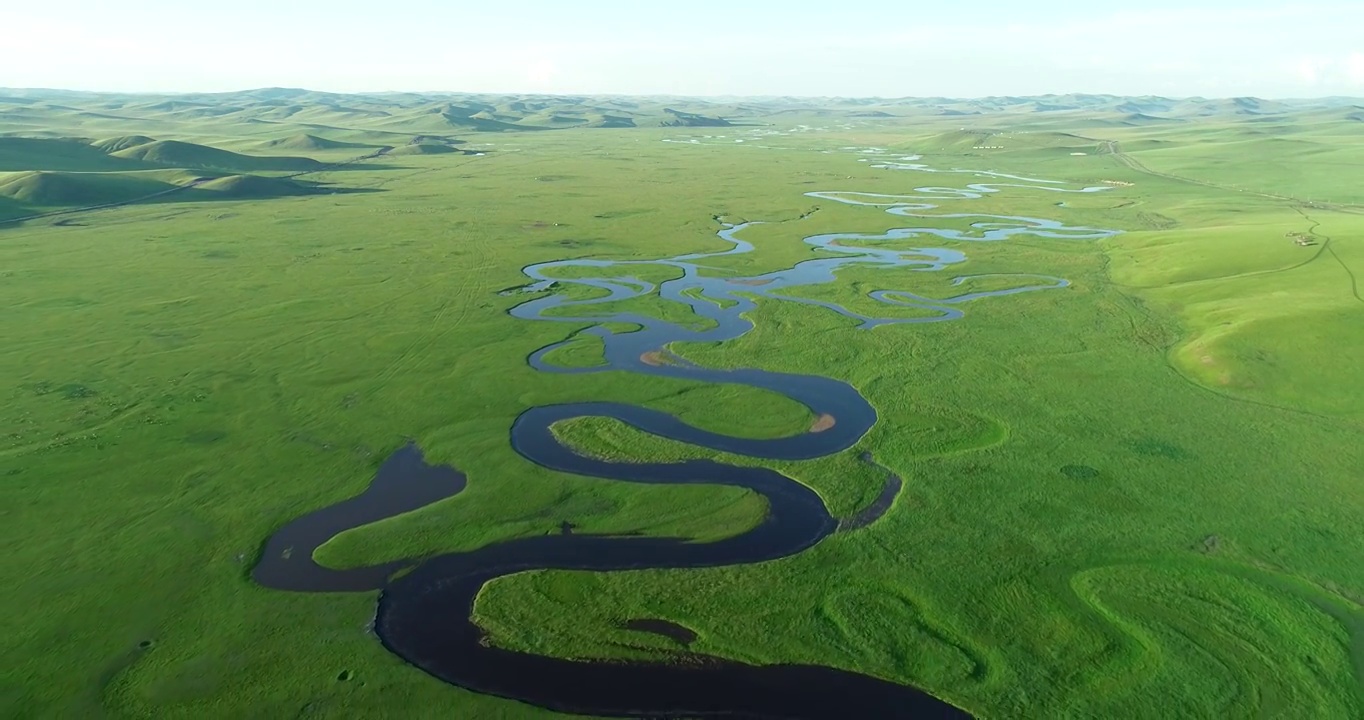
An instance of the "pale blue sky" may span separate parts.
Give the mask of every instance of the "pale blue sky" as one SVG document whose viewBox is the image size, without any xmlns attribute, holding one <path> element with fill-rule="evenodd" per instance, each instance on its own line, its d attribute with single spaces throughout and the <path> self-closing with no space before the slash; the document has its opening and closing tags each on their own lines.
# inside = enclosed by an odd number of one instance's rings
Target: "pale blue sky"
<svg viewBox="0 0 1364 720">
<path fill-rule="evenodd" d="M 1293 97 L 1364 94 L 1364 0 L 1284 2 L 1269 0 L 1138 0 L 1123 3 L 1032 0 L 915 3 L 908 0 L 691 0 L 671 2 L 652 0 L 367 0 L 234 0 L 219 2 L 188 0 L 40 0 L 15 4 L 0 13 L 0 86 L 132 91 L 217 91 L 279 85 L 337 91 L 420 90 L 717 95 L 966 96 L 1084 92 L 1179 95 Z"/>
</svg>

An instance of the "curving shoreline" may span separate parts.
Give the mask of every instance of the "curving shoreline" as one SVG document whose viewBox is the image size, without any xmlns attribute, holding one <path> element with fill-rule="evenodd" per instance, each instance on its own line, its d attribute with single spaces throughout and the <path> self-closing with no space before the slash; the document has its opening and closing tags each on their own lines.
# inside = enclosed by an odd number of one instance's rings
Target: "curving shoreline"
<svg viewBox="0 0 1364 720">
<path fill-rule="evenodd" d="M 881 250 L 874 242 L 925 237 L 961 241 L 997 241 L 1021 234 L 1086 240 L 1116 233 L 1034 218 L 956 214 L 925 216 L 923 199 L 970 199 L 1004 186 L 976 185 L 964 190 L 921 188 L 916 196 L 824 191 L 809 196 L 854 205 L 876 206 L 902 217 L 982 218 L 965 231 L 936 228 L 899 228 L 879 235 L 833 234 L 805 238 L 819 255 L 785 270 L 744 278 L 708 278 L 694 261 L 751 251 L 753 246 L 737 237 L 749 224 L 724 226 L 718 233 L 732 248 L 653 261 L 564 260 L 527 266 L 528 292 L 545 294 L 561 282 L 605 290 L 604 297 L 573 301 L 556 292 L 531 299 L 510 310 L 516 318 L 592 324 L 585 332 L 602 338 L 605 364 L 588 368 L 564 368 L 545 362 L 546 355 L 572 339 L 536 350 L 527 361 L 539 371 L 569 373 L 624 371 L 707 382 L 736 383 L 771 390 L 803 404 L 819 419 L 805 434 L 773 439 L 743 439 L 703 430 L 657 410 L 617 403 L 589 402 L 529 408 L 511 426 L 511 443 L 516 452 L 539 466 L 574 474 L 632 483 L 733 485 L 765 496 L 770 512 L 756 528 L 717 542 L 693 543 L 684 538 L 597 536 L 568 532 L 509 541 L 471 551 L 334 571 L 313 562 L 312 551 L 339 532 L 417 509 L 459 493 L 466 478 L 453 468 L 427 465 L 414 444 L 397 451 L 382 467 L 364 494 L 292 521 L 268 540 L 252 577 L 264 586 L 293 591 L 380 591 L 374 630 L 385 647 L 421 670 L 452 684 L 562 712 L 625 717 L 835 718 L 968 717 L 966 713 L 917 689 L 870 676 L 823 666 L 785 665 L 760 666 L 688 654 L 689 663 L 576 661 L 526 654 L 492 646 L 471 617 L 481 587 L 496 578 L 528 570 L 557 569 L 597 571 L 709 567 L 762 562 L 797 555 L 841 528 L 813 489 L 766 468 L 745 468 L 708 460 L 661 463 L 616 462 L 579 455 L 552 434 L 554 423 L 580 417 L 610 417 L 646 433 L 719 451 L 769 459 L 797 460 L 821 457 L 852 448 L 878 420 L 875 409 L 852 385 L 832 378 L 748 369 L 708 369 L 662 351 L 675 342 L 719 341 L 738 337 L 753 327 L 745 314 L 756 306 L 753 296 L 818 305 L 858 320 L 863 328 L 900 323 L 937 322 L 962 318 L 958 305 L 980 299 L 1067 286 L 1063 278 L 1016 274 L 1034 284 L 934 299 L 899 290 L 877 290 L 868 297 L 884 304 L 910 306 L 939 312 L 929 317 L 875 319 L 826 302 L 781 295 L 783 289 L 831 282 L 837 270 L 852 264 L 935 272 L 966 260 L 962 252 L 939 248 Z M 634 313 L 593 314 L 591 306 L 656 292 L 665 300 L 682 303 L 715 326 L 699 331 Z M 657 285 L 631 277 L 561 279 L 552 276 L 554 268 L 644 265 L 665 265 L 683 270 L 683 277 Z M 845 532 L 872 523 L 888 510 L 901 481 L 892 475 L 878 500 L 842 528 Z M 546 315 L 564 306 L 583 308 L 579 317 Z M 605 326 L 614 322 L 640 326 L 635 332 L 614 333 Z M 955 278 L 958 286 L 982 275 Z M 1058 192 L 1096 192 L 1043 187 Z"/>
</svg>

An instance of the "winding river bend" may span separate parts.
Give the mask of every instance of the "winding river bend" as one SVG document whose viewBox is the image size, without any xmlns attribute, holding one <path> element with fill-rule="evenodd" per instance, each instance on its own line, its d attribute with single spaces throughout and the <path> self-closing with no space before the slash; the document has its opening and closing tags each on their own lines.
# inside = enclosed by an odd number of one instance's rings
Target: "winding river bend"
<svg viewBox="0 0 1364 720">
<path fill-rule="evenodd" d="M 534 569 L 609 571 L 650 568 L 696 568 L 763 562 L 801 553 L 840 527 L 814 491 L 770 469 L 739 467 L 707 460 L 666 463 L 620 463 L 580 455 L 559 441 L 550 429 L 555 422 L 589 416 L 612 418 L 651 434 L 699 446 L 758 458 L 794 460 L 820 457 L 852 448 L 877 421 L 876 410 L 850 385 L 837 379 L 748 369 L 723 370 L 699 366 L 666 351 L 670 343 L 735 339 L 753 327 L 745 316 L 758 298 L 815 305 L 857 320 L 861 327 L 956 320 L 963 316 L 962 306 L 981 299 L 1066 287 L 1066 279 L 1037 275 L 990 276 L 994 285 L 1014 279 L 1013 287 L 934 298 L 889 288 L 868 295 L 885 305 L 916 308 L 912 317 L 871 317 L 832 303 L 788 295 L 789 289 L 832 282 L 838 269 L 856 265 L 916 272 L 942 271 L 967 259 L 963 251 L 943 248 L 886 249 L 877 243 L 925 238 L 956 243 L 1001 241 L 1019 235 L 1080 240 L 1108 237 L 1117 231 L 1072 226 L 1046 219 L 957 213 L 929 215 L 933 200 L 966 200 L 1014 186 L 1054 192 L 1096 192 L 1107 188 L 1066 188 L 1057 182 L 986 173 L 1015 183 L 919 188 L 908 196 L 836 191 L 807 193 L 815 199 L 881 209 L 897 217 L 958 219 L 966 230 L 908 226 L 879 234 L 827 234 L 805 238 L 813 257 L 787 269 L 744 278 L 705 276 L 703 261 L 754 250 L 740 235 L 749 225 L 726 225 L 717 233 L 729 248 L 651 261 L 560 260 L 526 267 L 528 300 L 510 311 L 517 318 L 588 325 L 582 332 L 602 339 L 605 364 L 589 368 L 562 368 L 546 358 L 572 338 L 532 353 L 527 361 L 540 371 L 566 374 L 615 371 L 757 387 L 779 393 L 807 406 L 821 420 L 806 433 L 778 439 L 746 439 L 705 431 L 662 412 L 625 404 L 590 402 L 529 408 L 514 422 L 510 441 L 516 451 L 537 465 L 574 474 L 633 483 L 733 485 L 763 495 L 770 511 L 760 525 L 717 543 L 690 543 L 686 539 L 558 534 L 508 541 L 477 550 L 336 571 L 315 563 L 312 552 L 339 532 L 423 507 L 461 492 L 467 479 L 453 468 L 428 465 L 414 444 L 401 449 L 386 461 L 363 494 L 296 519 L 269 538 L 252 575 L 264 587 L 303 592 L 380 591 L 374 630 L 386 648 L 434 677 L 461 687 L 567 713 L 625 717 L 842 719 L 846 718 L 967 717 L 964 712 L 915 688 L 841 669 L 803 665 L 758 666 L 690 654 L 688 663 L 575 661 L 516 652 L 491 645 L 471 617 L 478 591 L 492 579 Z M 687 306 L 708 324 L 701 330 L 631 312 L 600 313 L 593 306 L 653 294 Z M 605 273 L 636 265 L 661 265 L 681 270 L 681 277 L 656 285 L 632 276 Z M 594 288 L 595 297 L 573 300 L 560 290 L 572 284 Z M 560 277 L 564 268 L 601 269 L 603 277 Z M 614 332 L 609 322 L 637 326 L 634 332 Z M 845 529 L 860 527 L 876 518 L 865 513 Z M 955 277 L 958 287 L 985 276 Z"/>
</svg>

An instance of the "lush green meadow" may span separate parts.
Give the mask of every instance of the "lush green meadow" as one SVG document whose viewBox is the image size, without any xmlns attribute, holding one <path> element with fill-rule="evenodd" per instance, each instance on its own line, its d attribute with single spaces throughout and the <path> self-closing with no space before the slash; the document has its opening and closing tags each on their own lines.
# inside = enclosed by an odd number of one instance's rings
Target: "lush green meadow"
<svg viewBox="0 0 1364 720">
<path fill-rule="evenodd" d="M 140 198 L 139 202 L 0 225 L 0 470 L 8 592 L 0 712 L 4 717 L 549 717 L 549 713 L 440 684 L 386 652 L 370 632 L 374 595 L 292 595 L 253 585 L 248 574 L 266 537 L 293 517 L 359 493 L 388 453 L 414 438 L 430 459 L 467 472 L 468 490 L 426 509 L 339 535 L 317 557 L 335 568 L 461 549 L 560 529 L 716 539 L 750 528 L 766 511 L 762 498 L 734 488 L 639 486 L 554 473 L 523 460 L 507 443 L 512 420 L 533 405 L 600 400 L 648 405 L 717 432 L 765 438 L 802 432 L 813 420 L 807 408 L 765 391 L 619 373 L 566 376 L 533 371 L 525 356 L 582 328 L 510 317 L 526 264 L 564 258 L 649 259 L 723 248 L 717 219 L 765 221 L 745 231 L 756 252 L 705 260 L 710 272 L 756 275 L 816 256 L 804 236 L 970 221 L 922 221 L 805 197 L 808 191 L 895 193 L 992 179 L 875 168 L 849 147 L 877 147 L 941 168 L 992 170 L 1114 189 L 1082 196 L 1010 187 L 981 199 L 938 201 L 940 211 L 1043 217 L 1126 232 L 1102 242 L 1023 237 L 1000 243 L 930 243 L 963 250 L 971 259 L 943 273 L 854 268 L 801 294 L 872 314 L 912 313 L 866 299 L 877 288 L 947 297 L 954 275 L 1030 273 L 1067 277 L 1070 288 L 973 301 L 961 321 L 860 330 L 852 320 L 812 306 L 763 300 L 751 315 L 756 329 L 732 342 L 671 347 L 694 363 L 824 375 L 852 382 L 881 416 L 859 446 L 831 458 L 768 464 L 816 489 L 836 516 L 851 515 L 878 495 L 885 474 L 857 459 L 866 450 L 905 479 L 905 490 L 883 519 L 780 562 L 714 569 L 609 573 L 530 572 L 494 581 L 477 601 L 478 619 L 498 645 L 573 658 L 667 657 L 672 641 L 619 627 L 624 618 L 667 618 L 699 632 L 690 650 L 753 662 L 834 665 L 915 685 L 983 717 L 1361 717 L 1364 703 L 1364 146 L 1349 110 L 1285 110 L 1268 123 L 1196 108 L 1156 125 L 1085 107 L 1062 115 L 985 107 L 969 118 L 887 107 L 888 117 L 859 117 L 866 107 L 760 115 L 758 105 L 496 109 L 476 112 L 385 110 L 381 101 L 222 99 L 223 112 L 153 100 L 71 98 L 0 107 L 0 221 Z M 712 454 L 601 420 L 576 420 L 556 429 L 585 453 L 642 460 Z M 551 359 L 566 366 L 599 364 L 601 343 L 585 336 Z M 680 308 L 650 297 L 617 306 L 685 320 Z M 719 115 L 752 125 L 707 127 Z M 669 268 L 633 273 L 666 280 Z"/>
</svg>

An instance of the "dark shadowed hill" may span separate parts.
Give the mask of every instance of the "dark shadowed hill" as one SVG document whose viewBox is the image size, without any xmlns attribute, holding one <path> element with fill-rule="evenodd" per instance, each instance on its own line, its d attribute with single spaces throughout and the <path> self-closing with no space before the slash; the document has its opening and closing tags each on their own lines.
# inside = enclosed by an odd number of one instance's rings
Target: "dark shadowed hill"
<svg viewBox="0 0 1364 720">
<path fill-rule="evenodd" d="M 174 189 L 174 185 L 156 179 L 120 173 L 94 173 L 35 171 L 0 176 L 0 195 L 23 204 L 43 208 L 49 207 L 88 206 L 122 202 Z"/>
</svg>

